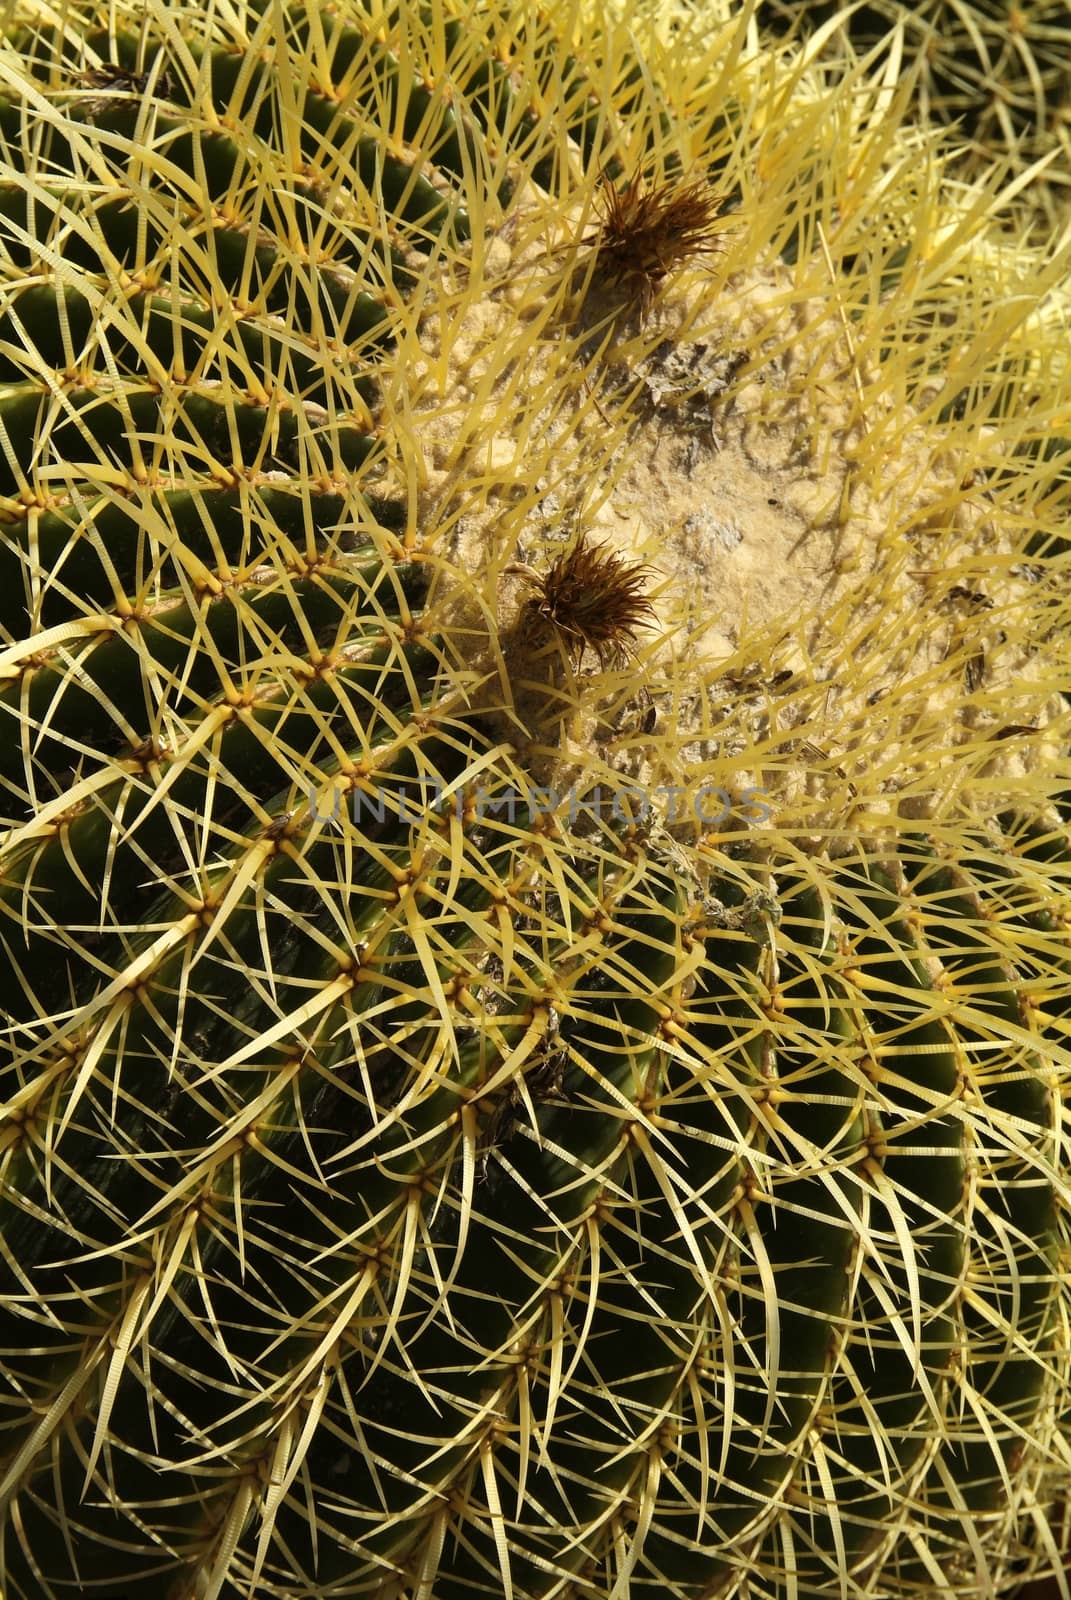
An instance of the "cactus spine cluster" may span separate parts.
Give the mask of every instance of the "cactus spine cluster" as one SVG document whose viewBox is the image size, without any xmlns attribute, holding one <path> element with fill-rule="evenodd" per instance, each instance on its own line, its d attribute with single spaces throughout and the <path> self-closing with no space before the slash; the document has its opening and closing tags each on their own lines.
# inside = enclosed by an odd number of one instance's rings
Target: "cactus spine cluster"
<svg viewBox="0 0 1071 1600">
<path fill-rule="evenodd" d="M 1064 260 L 986 239 L 995 192 L 946 193 L 933 136 L 905 125 L 893 70 L 836 72 L 765 52 L 746 6 L 700 43 L 682 9 L 634 17 L 492 5 L 44 5 L 17 0 L 0 48 L 0 1350 L 0 1588 L 5 1598 L 527 1600 L 992 1596 L 1058 1558 L 1053 1512 L 1071 1479 L 1066 1092 L 1069 1037 L 1066 464 L 1047 444 L 1066 419 Z M 718 195 L 719 253 L 605 272 L 606 189 Z"/>
<path fill-rule="evenodd" d="M 827 1 L 803 7 L 790 0 L 766 0 L 758 7 L 762 23 L 774 35 L 830 23 L 843 28 L 854 49 L 865 55 L 898 29 L 902 31 L 905 69 L 912 74 L 917 115 L 952 129 L 960 153 L 959 168 L 975 175 L 988 166 L 1003 165 L 1013 174 L 1028 175 L 1027 196 L 1039 227 L 1050 231 L 1066 219 L 1071 187 L 1071 16 L 1063 0 L 930 0 L 908 6 L 900 0 L 870 0 L 846 13 Z"/>
</svg>

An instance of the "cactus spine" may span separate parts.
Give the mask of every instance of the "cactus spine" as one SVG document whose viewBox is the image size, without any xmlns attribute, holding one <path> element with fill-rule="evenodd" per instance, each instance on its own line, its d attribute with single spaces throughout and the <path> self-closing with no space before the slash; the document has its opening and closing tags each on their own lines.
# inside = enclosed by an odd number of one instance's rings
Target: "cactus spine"
<svg viewBox="0 0 1071 1600">
<path fill-rule="evenodd" d="M 1025 182 L 1023 215 L 1032 219 L 1040 242 L 1065 223 L 1069 193 L 1068 153 L 1071 116 L 1071 18 L 1062 0 L 926 0 L 920 5 L 904 5 L 898 0 L 871 0 L 847 14 L 832 4 L 801 7 L 789 0 L 769 0 L 758 7 L 761 23 L 774 35 L 834 22 L 843 27 L 854 49 L 862 55 L 889 40 L 895 30 L 902 30 L 905 69 L 912 74 L 917 115 L 950 129 L 959 153 L 958 169 L 973 176 L 996 164 Z"/>
</svg>

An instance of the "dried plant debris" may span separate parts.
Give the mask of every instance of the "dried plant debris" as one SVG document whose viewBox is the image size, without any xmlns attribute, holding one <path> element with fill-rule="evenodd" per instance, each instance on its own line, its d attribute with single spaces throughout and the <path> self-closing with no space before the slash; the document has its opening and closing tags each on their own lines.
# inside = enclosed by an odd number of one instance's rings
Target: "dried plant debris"
<svg viewBox="0 0 1071 1600">
<path fill-rule="evenodd" d="M 599 231 L 591 243 L 597 254 L 597 275 L 617 288 L 645 315 L 667 277 L 694 258 L 719 248 L 725 221 L 720 214 L 725 197 L 713 193 L 704 179 L 678 184 L 667 182 L 647 186 L 637 173 L 619 190 L 604 174 L 598 197 L 600 216 Z"/>
<path fill-rule="evenodd" d="M 652 569 L 642 563 L 630 562 L 604 543 L 592 544 L 584 532 L 556 558 L 546 573 L 538 573 L 520 563 L 510 568 L 535 590 L 521 612 L 526 622 L 538 617 L 551 626 L 562 639 L 575 671 L 579 669 L 585 651 L 591 648 L 603 669 L 635 654 L 637 630 L 654 622 L 654 606 L 643 590 Z"/>
<path fill-rule="evenodd" d="M 159 99 L 166 100 L 170 98 L 172 90 L 172 77 L 167 71 L 161 71 L 155 74 L 151 69 L 145 72 L 136 72 L 114 63 L 109 62 L 97 68 L 87 69 L 80 74 L 81 82 L 87 87 L 104 91 L 104 95 L 88 103 L 95 108 L 105 105 L 107 95 L 126 93 L 142 97 L 154 91 Z"/>
</svg>

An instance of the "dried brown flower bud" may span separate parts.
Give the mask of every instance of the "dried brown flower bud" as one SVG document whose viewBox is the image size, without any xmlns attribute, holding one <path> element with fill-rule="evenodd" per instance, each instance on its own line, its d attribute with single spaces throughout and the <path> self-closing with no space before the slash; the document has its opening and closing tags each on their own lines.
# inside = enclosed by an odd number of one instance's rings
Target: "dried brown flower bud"
<svg viewBox="0 0 1071 1600">
<path fill-rule="evenodd" d="M 524 610 L 545 620 L 563 637 L 574 668 L 578 670 L 585 650 L 591 648 L 603 669 L 634 653 L 637 629 L 653 622 L 655 609 L 642 590 L 651 569 L 642 563 L 629 562 L 605 543 L 592 544 L 583 532 L 571 547 L 561 553 L 546 572 L 540 575 L 520 566 L 512 568 L 535 589 Z"/>
<path fill-rule="evenodd" d="M 645 189 L 638 174 L 618 191 L 603 173 L 599 231 L 592 243 L 598 255 L 598 273 L 638 302 L 641 313 L 645 314 L 666 277 L 693 257 L 719 248 L 718 234 L 725 225 L 718 215 L 725 197 L 713 194 L 703 179 L 677 186 L 667 182 Z"/>
</svg>

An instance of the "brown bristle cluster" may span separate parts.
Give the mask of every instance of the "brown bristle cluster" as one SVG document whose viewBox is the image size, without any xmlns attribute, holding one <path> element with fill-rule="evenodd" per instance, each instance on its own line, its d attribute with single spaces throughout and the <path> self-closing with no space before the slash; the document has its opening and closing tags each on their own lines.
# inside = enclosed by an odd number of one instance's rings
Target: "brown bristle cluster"
<svg viewBox="0 0 1071 1600">
<path fill-rule="evenodd" d="M 572 546 L 558 556 L 546 573 L 536 574 L 524 568 L 513 568 L 536 590 L 524 609 L 552 626 L 563 639 L 574 669 L 578 670 L 586 649 L 592 650 L 603 669 L 634 653 L 637 629 L 654 622 L 654 607 L 643 591 L 650 569 L 641 563 L 630 562 L 605 544 L 591 544 L 583 533 Z"/>
<path fill-rule="evenodd" d="M 691 259 L 719 247 L 718 235 L 725 223 L 718 217 L 724 197 L 713 194 L 702 179 L 681 185 L 666 183 L 647 188 L 638 174 L 622 189 L 616 189 L 604 176 L 600 199 L 601 221 L 594 243 L 600 275 L 619 286 L 644 314 L 667 276 Z"/>
</svg>

